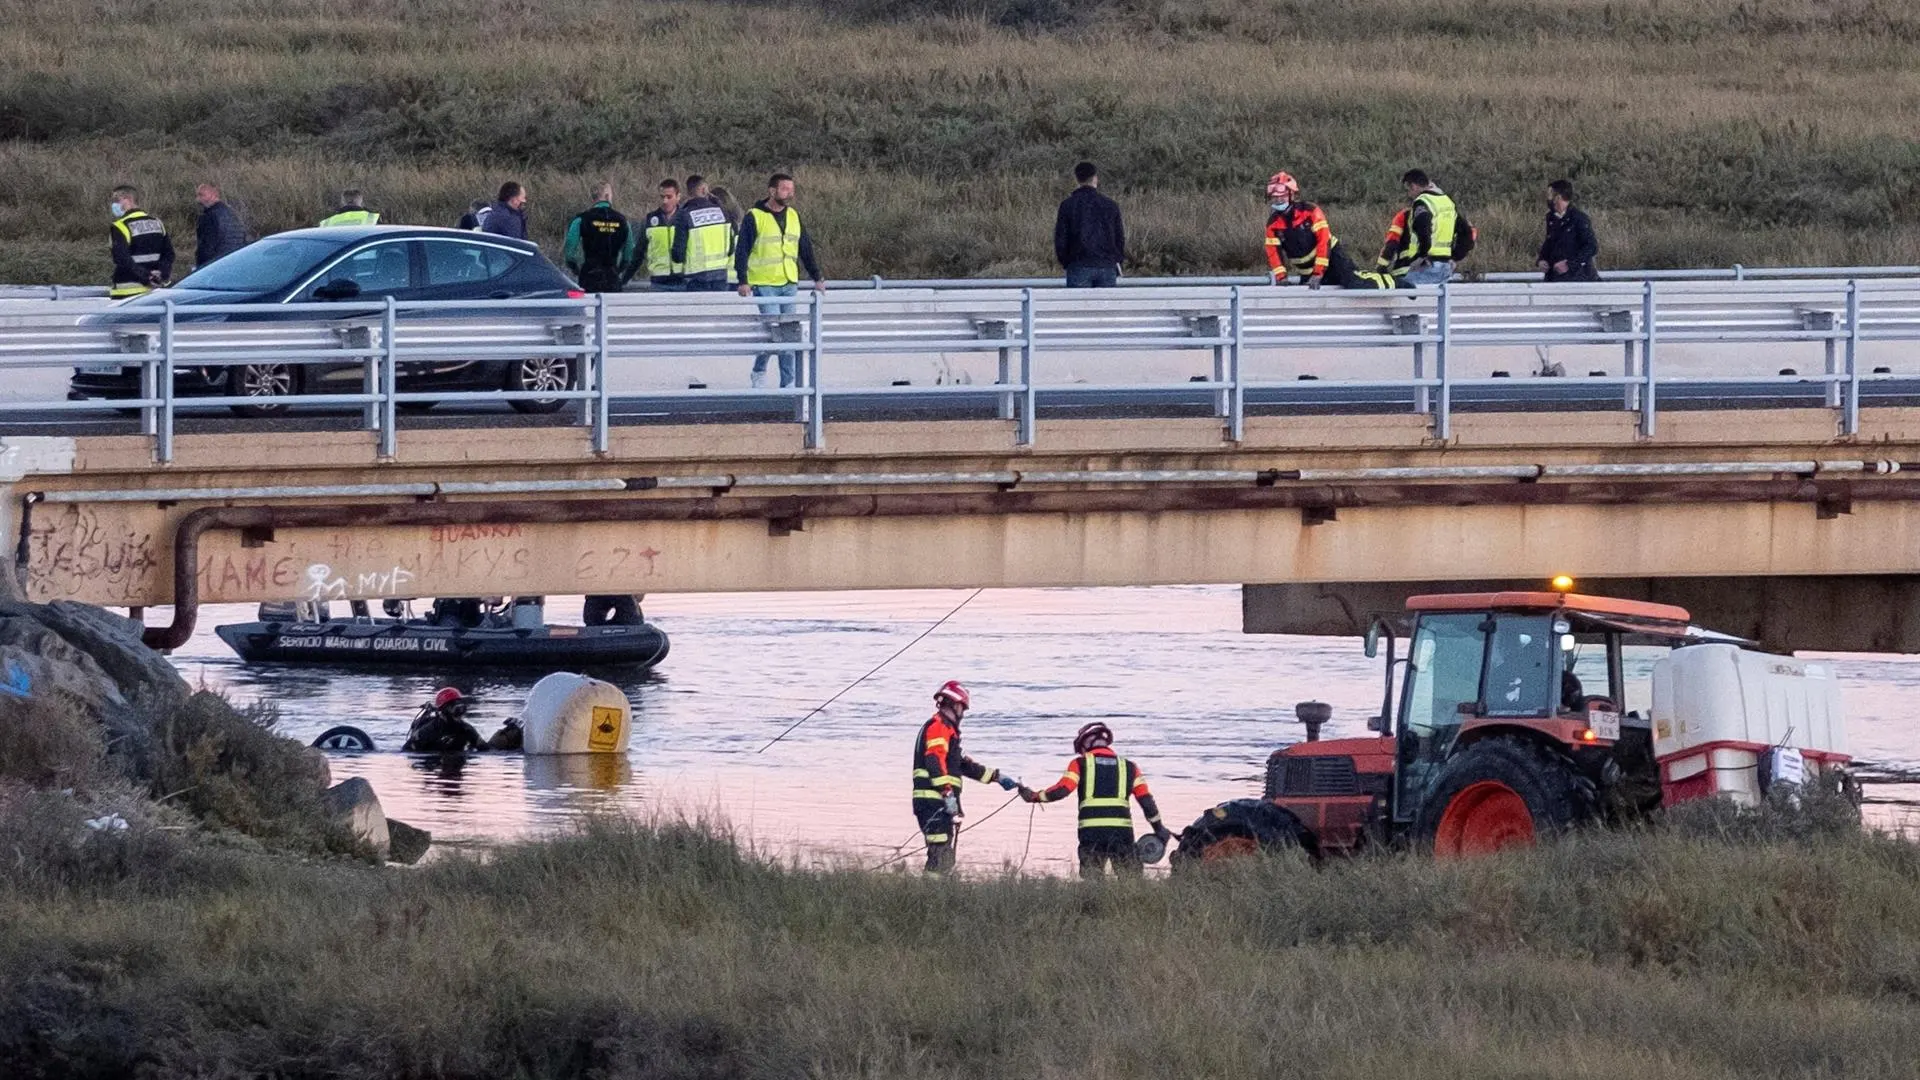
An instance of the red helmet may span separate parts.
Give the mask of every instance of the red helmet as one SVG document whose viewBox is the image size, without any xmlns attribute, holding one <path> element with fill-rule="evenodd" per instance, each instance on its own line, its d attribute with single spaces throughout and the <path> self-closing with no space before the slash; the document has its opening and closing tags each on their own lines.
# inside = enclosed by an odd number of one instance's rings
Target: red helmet
<svg viewBox="0 0 1920 1080">
<path fill-rule="evenodd" d="M 964 709 L 970 709 L 970 695 L 966 688 L 958 681 L 950 680 L 944 684 L 935 692 L 934 699 L 937 704 L 946 701 L 952 701 Z"/>
<path fill-rule="evenodd" d="M 1300 190 L 1300 184 L 1288 173 L 1283 171 L 1275 173 L 1270 179 L 1266 187 L 1267 195 L 1271 198 L 1290 201 L 1297 196 Z"/>
<path fill-rule="evenodd" d="M 458 689 L 451 687 L 445 687 L 436 692 L 432 700 L 432 704 L 434 708 L 443 710 L 454 703 L 464 701 L 464 696 Z"/>
<path fill-rule="evenodd" d="M 1097 747 L 1110 747 L 1113 740 L 1113 732 L 1104 722 L 1093 722 L 1082 727 L 1075 737 L 1074 746 L 1076 754 L 1083 754 Z"/>
</svg>

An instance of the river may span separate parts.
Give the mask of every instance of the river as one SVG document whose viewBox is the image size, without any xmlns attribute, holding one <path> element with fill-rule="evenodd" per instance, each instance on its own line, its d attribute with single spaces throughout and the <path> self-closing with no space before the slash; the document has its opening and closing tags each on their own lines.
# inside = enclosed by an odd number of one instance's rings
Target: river
<svg viewBox="0 0 1920 1080">
<path fill-rule="evenodd" d="M 1380 700 L 1379 662 L 1366 659 L 1356 639 L 1252 636 L 1241 633 L 1237 587 L 982 590 L 928 636 L 875 674 L 847 688 L 969 597 L 964 590 L 653 596 L 646 615 L 672 637 L 672 654 L 651 675 L 624 683 L 635 710 L 632 743 L 626 760 L 473 755 L 458 763 L 387 752 L 334 757 L 334 777 L 366 776 L 391 815 L 432 831 L 442 845 L 484 844 L 549 833 L 597 812 L 684 816 L 724 822 L 757 851 L 775 857 L 874 865 L 918 846 L 907 795 L 910 746 L 938 685 L 953 677 L 970 687 L 975 705 L 964 728 L 967 754 L 1040 787 L 1053 781 L 1069 758 L 1075 730 L 1095 718 L 1112 724 L 1120 752 L 1140 762 L 1175 832 L 1221 799 L 1258 793 L 1264 760 L 1275 745 L 1300 738 L 1293 703 L 1315 697 L 1335 709 L 1327 737 L 1362 735 Z M 339 722 L 363 727 L 384 747 L 398 748 L 414 710 L 440 685 L 450 682 L 477 698 L 472 720 L 484 735 L 516 711 L 535 677 L 509 673 L 449 676 L 429 670 L 387 673 L 241 664 L 212 632 L 213 625 L 252 620 L 251 606 L 208 606 L 192 641 L 173 657 L 191 682 L 226 691 L 238 702 L 273 702 L 286 735 L 306 740 Z M 1919 762 L 1920 656 L 1845 656 L 1834 659 L 1844 685 L 1854 754 L 1881 769 L 1908 774 Z M 1061 872 L 1072 866 L 1075 816 L 1071 802 L 1035 810 L 995 788 L 968 784 L 961 861 L 975 868 L 1013 864 L 1029 872 Z M 1870 819 L 1904 828 L 1920 787 L 1891 783 L 1868 786 Z M 553 598 L 550 619 L 577 622 L 578 598 Z M 839 698 L 769 748 L 776 735 L 838 693 Z"/>
</svg>

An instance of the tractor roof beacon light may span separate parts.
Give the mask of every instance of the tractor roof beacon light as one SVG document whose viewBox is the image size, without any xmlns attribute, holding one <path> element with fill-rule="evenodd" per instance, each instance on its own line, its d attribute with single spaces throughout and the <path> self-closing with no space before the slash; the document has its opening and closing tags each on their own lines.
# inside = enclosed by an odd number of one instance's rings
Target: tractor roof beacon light
<svg viewBox="0 0 1920 1080">
<path fill-rule="evenodd" d="M 1575 580 L 1569 575 L 1561 574 L 1551 578 L 1551 587 L 1555 592 L 1568 593 L 1575 588 Z"/>
</svg>

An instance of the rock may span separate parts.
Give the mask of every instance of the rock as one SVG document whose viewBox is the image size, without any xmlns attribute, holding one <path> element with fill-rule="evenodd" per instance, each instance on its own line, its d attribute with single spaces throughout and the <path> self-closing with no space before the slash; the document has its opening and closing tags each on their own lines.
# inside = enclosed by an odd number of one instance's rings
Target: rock
<svg viewBox="0 0 1920 1080">
<path fill-rule="evenodd" d="M 330 764 L 325 753 L 315 747 L 304 747 L 301 759 L 311 767 L 316 788 L 323 790 L 330 788 L 332 784 Z"/>
<path fill-rule="evenodd" d="M 355 777 L 327 789 L 322 798 L 324 808 L 331 818 L 374 849 L 379 856 L 386 857 L 391 849 L 391 835 L 388 822 L 371 784 L 363 778 Z"/>
<path fill-rule="evenodd" d="M 432 839 L 429 831 L 414 827 L 396 819 L 388 819 L 387 824 L 390 837 L 389 857 L 392 861 L 409 865 L 414 864 L 428 852 Z"/>
<path fill-rule="evenodd" d="M 0 614 L 0 713 L 10 705 L 51 705 L 85 714 L 91 720 L 104 724 L 109 716 L 126 713 L 128 704 L 116 685 L 91 657 L 30 616 Z"/>
<path fill-rule="evenodd" d="M 128 702 L 144 702 L 161 711 L 170 712 L 178 708 L 193 690 L 165 656 L 143 644 L 141 624 L 98 607 L 57 599 L 35 611 L 38 620 L 89 656 L 112 678 Z"/>
</svg>

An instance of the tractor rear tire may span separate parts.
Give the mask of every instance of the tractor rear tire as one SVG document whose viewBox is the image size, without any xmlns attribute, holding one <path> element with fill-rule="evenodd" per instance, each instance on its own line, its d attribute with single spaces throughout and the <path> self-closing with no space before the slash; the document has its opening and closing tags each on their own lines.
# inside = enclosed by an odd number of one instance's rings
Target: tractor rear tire
<svg viewBox="0 0 1920 1080">
<path fill-rule="evenodd" d="M 1515 738 L 1491 738 L 1471 745 L 1444 765 L 1416 821 L 1415 835 L 1431 845 L 1436 856 L 1445 858 L 1486 854 L 1509 847 L 1530 846 L 1540 837 L 1562 832 L 1594 818 L 1598 802 L 1594 782 L 1580 774 L 1568 757 L 1542 744 Z"/>
<path fill-rule="evenodd" d="M 1179 834 L 1179 845 L 1170 856 L 1170 868 L 1177 873 L 1195 870 L 1204 865 L 1301 850 L 1313 855 L 1316 849 L 1312 836 L 1294 814 L 1265 800 L 1247 798 L 1224 803 L 1207 812 Z"/>
</svg>

